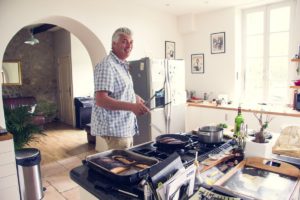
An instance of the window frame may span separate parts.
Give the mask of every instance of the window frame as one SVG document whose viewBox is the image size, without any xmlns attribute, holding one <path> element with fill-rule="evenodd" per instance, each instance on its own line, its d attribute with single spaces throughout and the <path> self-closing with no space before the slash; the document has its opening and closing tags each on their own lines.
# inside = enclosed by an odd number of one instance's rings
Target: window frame
<svg viewBox="0 0 300 200">
<path fill-rule="evenodd" d="M 270 58 L 269 54 L 270 24 L 270 13 L 272 9 L 289 6 L 290 8 L 290 23 L 289 28 L 288 55 L 289 58 L 291 54 L 292 29 L 294 9 L 291 1 L 287 1 L 283 2 L 277 3 L 272 4 L 264 5 L 252 8 L 244 9 L 242 12 L 242 27 L 241 25 L 242 40 L 241 44 L 242 44 L 241 62 L 242 66 L 241 71 L 242 78 L 241 85 L 242 83 L 241 92 L 242 99 L 247 100 L 246 89 L 246 80 L 247 76 L 246 71 L 246 63 L 247 65 L 246 58 L 247 40 L 246 29 L 246 22 L 247 14 L 254 13 L 254 12 L 263 11 L 264 23 L 263 32 L 262 37 L 263 35 L 263 55 L 262 59 L 264 68 L 263 71 L 263 101 L 270 103 L 269 96 L 269 83 L 270 79 L 268 71 L 269 71 L 269 64 Z M 291 73 L 290 64 L 288 61 L 288 71 L 286 95 L 289 95 L 289 85 L 288 80 L 291 80 L 290 75 Z M 287 100 L 280 103 L 284 104 L 288 103 L 291 99 L 289 97 Z M 259 103 L 257 102 L 250 102 L 253 103 Z"/>
</svg>

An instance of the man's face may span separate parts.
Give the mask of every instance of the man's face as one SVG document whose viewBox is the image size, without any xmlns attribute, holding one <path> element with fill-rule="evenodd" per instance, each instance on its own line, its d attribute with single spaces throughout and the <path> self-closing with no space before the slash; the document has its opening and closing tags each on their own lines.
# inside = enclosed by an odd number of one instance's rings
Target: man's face
<svg viewBox="0 0 300 200">
<path fill-rule="evenodd" d="M 133 41 L 131 37 L 132 36 L 124 35 L 126 34 L 122 34 L 118 37 L 120 38 L 115 42 L 112 43 L 112 49 L 114 53 L 119 59 L 124 60 L 129 57 L 130 54 L 133 46 Z"/>
</svg>

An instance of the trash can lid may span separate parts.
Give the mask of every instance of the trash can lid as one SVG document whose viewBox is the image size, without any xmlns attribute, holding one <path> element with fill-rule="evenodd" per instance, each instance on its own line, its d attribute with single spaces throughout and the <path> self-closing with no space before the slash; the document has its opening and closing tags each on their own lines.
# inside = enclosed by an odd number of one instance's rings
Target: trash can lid
<svg viewBox="0 0 300 200">
<path fill-rule="evenodd" d="M 39 156 L 40 155 L 40 151 L 38 149 L 34 148 L 22 148 L 24 149 L 16 150 L 15 155 L 16 153 L 16 160 L 20 160 L 29 159 L 27 158 L 32 159 Z"/>
</svg>

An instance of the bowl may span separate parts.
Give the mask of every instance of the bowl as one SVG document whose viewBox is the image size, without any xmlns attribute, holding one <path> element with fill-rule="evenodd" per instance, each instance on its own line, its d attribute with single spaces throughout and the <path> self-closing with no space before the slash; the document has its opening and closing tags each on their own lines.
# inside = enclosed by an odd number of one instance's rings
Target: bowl
<svg viewBox="0 0 300 200">
<path fill-rule="evenodd" d="M 295 82 L 294 80 L 294 85 L 296 86 L 300 86 L 300 80 L 296 80 Z"/>
</svg>

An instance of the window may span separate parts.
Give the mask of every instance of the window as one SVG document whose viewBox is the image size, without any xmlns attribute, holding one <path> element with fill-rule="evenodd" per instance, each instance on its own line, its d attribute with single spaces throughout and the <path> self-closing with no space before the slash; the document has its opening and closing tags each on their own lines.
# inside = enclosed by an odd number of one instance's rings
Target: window
<svg viewBox="0 0 300 200">
<path fill-rule="evenodd" d="M 288 75 L 289 53 L 290 21 L 290 15 L 291 11 L 290 4 L 277 4 L 279 5 L 264 6 L 253 9 L 248 9 L 243 12 L 243 57 L 244 79 L 244 98 L 245 102 L 262 102 L 284 104 L 288 103 Z"/>
</svg>

